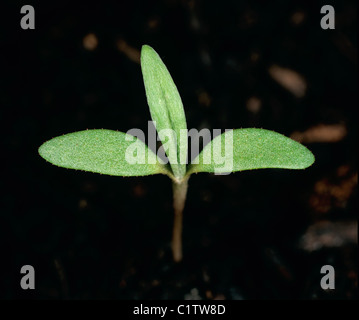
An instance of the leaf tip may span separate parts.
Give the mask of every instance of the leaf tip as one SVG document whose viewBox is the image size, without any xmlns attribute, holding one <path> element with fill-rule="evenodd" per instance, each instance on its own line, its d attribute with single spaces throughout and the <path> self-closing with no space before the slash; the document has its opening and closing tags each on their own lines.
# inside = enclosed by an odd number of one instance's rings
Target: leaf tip
<svg viewBox="0 0 359 320">
<path fill-rule="evenodd" d="M 45 142 L 41 144 L 39 148 L 38 146 L 38 153 L 41 157 L 45 159 L 46 147 L 45 149 L 46 142 Z"/>
<path fill-rule="evenodd" d="M 315 157 L 313 153 L 310 150 L 303 146 L 305 149 L 305 153 L 303 150 L 303 155 L 300 169 L 305 169 L 313 165 L 315 161 Z"/>
<path fill-rule="evenodd" d="M 145 56 L 154 52 L 154 50 L 151 46 L 144 44 L 146 45 L 142 45 L 141 52 L 141 58 L 143 58 Z"/>
</svg>

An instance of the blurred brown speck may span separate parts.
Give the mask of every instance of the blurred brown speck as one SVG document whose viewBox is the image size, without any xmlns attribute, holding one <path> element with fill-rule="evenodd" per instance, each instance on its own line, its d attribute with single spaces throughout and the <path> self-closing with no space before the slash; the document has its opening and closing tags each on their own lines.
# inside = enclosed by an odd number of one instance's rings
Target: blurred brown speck
<svg viewBox="0 0 359 320">
<path fill-rule="evenodd" d="M 148 27 L 150 30 L 154 30 L 158 29 L 159 25 L 160 25 L 160 21 L 158 17 L 151 17 L 148 21 Z"/>
<path fill-rule="evenodd" d="M 97 36 L 93 33 L 88 33 L 83 39 L 83 45 L 85 49 L 91 51 L 95 50 L 98 45 L 98 41 Z"/>
<path fill-rule="evenodd" d="M 90 181 L 86 181 L 83 186 L 82 188 L 85 192 L 89 193 L 93 193 L 97 191 L 97 185 Z"/>
<path fill-rule="evenodd" d="M 271 77 L 282 86 L 291 93 L 295 96 L 299 98 L 304 97 L 306 92 L 307 86 L 306 82 L 302 75 L 295 71 L 290 69 L 281 67 L 277 65 L 272 65 L 268 70 Z"/>
<path fill-rule="evenodd" d="M 117 47 L 119 51 L 123 53 L 131 60 L 136 63 L 140 64 L 140 51 L 133 47 L 127 44 L 127 42 L 123 39 L 119 39 L 117 42 Z"/>
<path fill-rule="evenodd" d="M 348 273 L 348 278 L 354 281 L 355 286 L 357 287 L 358 284 L 357 279 L 358 281 L 357 274 L 354 270 L 350 270 Z"/>
<path fill-rule="evenodd" d="M 342 166 L 338 167 L 337 172 L 337 176 L 339 177 L 343 177 L 347 175 L 350 171 L 350 166 L 348 165 L 340 165 Z"/>
<path fill-rule="evenodd" d="M 252 97 L 251 97 L 247 100 L 246 105 L 247 110 L 254 114 L 256 114 L 260 111 L 262 104 L 261 100 L 258 98 L 254 96 Z"/>
<path fill-rule="evenodd" d="M 240 17 L 240 21 L 239 26 L 241 29 L 246 29 L 250 28 L 255 25 L 258 21 L 258 16 L 256 12 L 252 10 L 248 9 L 250 10 L 246 10 L 246 12 Z"/>
<path fill-rule="evenodd" d="M 300 247 L 305 250 L 310 252 L 318 250 L 324 247 L 339 247 L 348 243 L 357 243 L 357 229 L 358 225 L 356 221 L 340 222 L 320 221 L 310 226 L 302 237 L 300 243 Z"/>
<path fill-rule="evenodd" d="M 357 65 L 357 50 L 356 46 L 352 43 L 348 37 L 348 36 L 341 32 L 337 32 L 333 34 L 332 39 L 333 43 L 336 45 L 340 52 L 352 62 L 356 65 Z"/>
<path fill-rule="evenodd" d="M 126 281 L 123 279 L 122 279 L 119 284 L 119 287 L 122 288 L 126 287 L 127 285 Z"/>
<path fill-rule="evenodd" d="M 201 200 L 205 202 L 211 202 L 212 200 L 212 193 L 208 190 L 203 190 L 201 193 Z"/>
<path fill-rule="evenodd" d="M 260 57 L 260 54 L 257 52 L 255 51 L 251 53 L 250 56 L 250 60 L 254 63 L 258 61 Z"/>
<path fill-rule="evenodd" d="M 211 99 L 209 95 L 206 91 L 203 91 L 199 92 L 198 96 L 198 100 L 199 104 L 205 106 L 205 107 L 209 107 L 211 103 Z"/>
<path fill-rule="evenodd" d="M 213 299 L 213 295 L 211 291 L 210 290 L 206 290 L 205 294 L 207 299 Z"/>
<path fill-rule="evenodd" d="M 313 193 L 309 201 L 311 207 L 318 213 L 325 213 L 331 210 L 332 207 L 345 207 L 350 197 L 352 196 L 354 189 L 357 185 L 358 176 L 357 172 L 350 172 L 349 166 L 343 165 L 337 169 L 335 177 L 325 178 L 321 179 L 315 183 Z"/>
<path fill-rule="evenodd" d="M 133 189 L 133 193 L 136 198 L 140 198 L 144 196 L 145 194 L 146 196 L 147 191 L 145 187 L 141 184 L 137 184 Z"/>
<path fill-rule="evenodd" d="M 294 13 L 291 17 L 291 21 L 294 25 L 298 26 L 303 23 L 304 19 L 305 21 L 305 17 L 306 17 L 304 12 L 302 11 L 298 11 Z"/>
<path fill-rule="evenodd" d="M 88 203 L 86 199 L 80 199 L 78 205 L 80 210 L 81 209 L 85 209 L 88 205 Z"/>
<path fill-rule="evenodd" d="M 299 132 L 297 131 L 291 134 L 292 139 L 302 143 L 332 143 L 341 141 L 347 134 L 347 130 L 345 125 L 343 123 L 339 124 L 328 125 L 324 124 L 319 124 L 310 128 L 303 132 Z"/>
<path fill-rule="evenodd" d="M 152 286 L 155 287 L 160 285 L 160 282 L 156 279 L 155 278 L 152 282 Z"/>
</svg>

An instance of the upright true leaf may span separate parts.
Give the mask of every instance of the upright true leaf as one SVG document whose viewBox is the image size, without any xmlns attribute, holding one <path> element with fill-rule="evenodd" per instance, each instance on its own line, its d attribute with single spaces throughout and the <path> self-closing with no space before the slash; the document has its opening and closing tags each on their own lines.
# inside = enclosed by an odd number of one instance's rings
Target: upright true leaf
<svg viewBox="0 0 359 320">
<path fill-rule="evenodd" d="M 165 150 L 174 174 L 177 178 L 181 178 L 186 174 L 187 140 L 187 128 L 185 115 L 181 98 L 169 72 L 159 56 L 149 45 L 143 45 L 141 52 L 141 65 L 148 104 L 149 106 L 152 119 L 154 121 L 162 143 L 166 145 Z"/>
</svg>

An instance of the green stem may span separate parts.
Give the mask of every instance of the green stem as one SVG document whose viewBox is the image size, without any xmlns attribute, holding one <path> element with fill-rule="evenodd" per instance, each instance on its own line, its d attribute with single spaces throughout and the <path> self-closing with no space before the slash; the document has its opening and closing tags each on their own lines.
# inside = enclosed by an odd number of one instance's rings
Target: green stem
<svg viewBox="0 0 359 320">
<path fill-rule="evenodd" d="M 174 180 L 172 184 L 173 188 L 173 198 L 174 216 L 174 220 L 172 242 L 172 248 L 173 258 L 175 262 L 180 262 L 183 256 L 182 251 L 182 235 L 183 213 L 183 209 L 184 209 L 187 192 L 188 184 L 188 178 L 186 178 L 179 182 L 175 181 Z"/>
</svg>

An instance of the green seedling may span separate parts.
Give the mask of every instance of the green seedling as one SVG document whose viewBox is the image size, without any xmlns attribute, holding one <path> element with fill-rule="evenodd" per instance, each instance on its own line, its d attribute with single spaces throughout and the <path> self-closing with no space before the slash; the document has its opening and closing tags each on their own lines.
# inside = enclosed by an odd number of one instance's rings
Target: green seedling
<svg viewBox="0 0 359 320">
<path fill-rule="evenodd" d="M 141 65 L 147 100 L 152 118 L 166 154 L 167 158 L 164 160 L 137 137 L 123 132 L 102 129 L 88 130 L 71 133 L 56 137 L 42 144 L 39 149 L 39 154 L 46 160 L 53 164 L 61 167 L 117 176 L 144 176 L 156 174 L 164 174 L 172 178 L 174 217 L 172 244 L 173 260 L 177 262 L 182 261 L 182 220 L 188 185 L 188 180 L 191 174 L 200 172 L 219 173 L 225 173 L 256 169 L 270 168 L 305 169 L 314 163 L 314 156 L 308 149 L 299 143 L 278 133 L 269 130 L 253 128 L 229 130 L 216 137 L 193 159 L 191 163 L 187 164 L 188 148 L 187 124 L 181 98 L 169 72 L 159 56 L 149 45 L 143 45 L 141 52 Z"/>
</svg>

